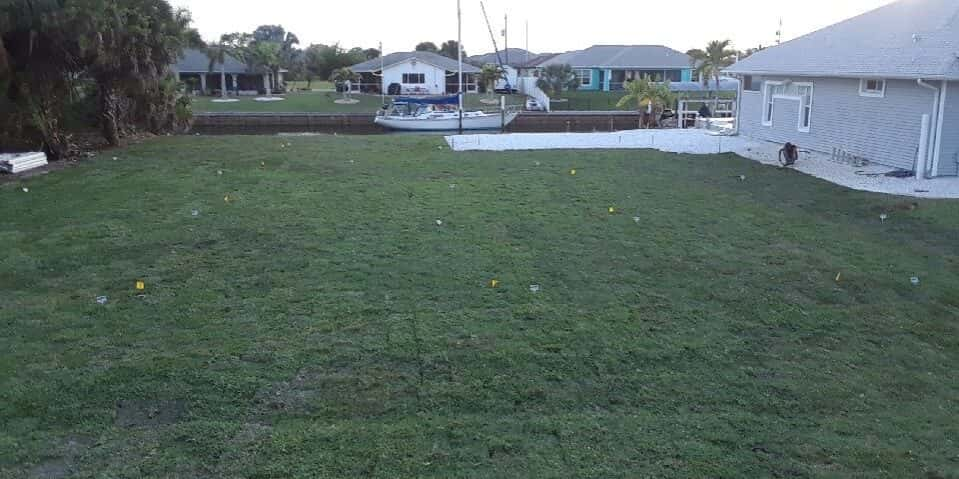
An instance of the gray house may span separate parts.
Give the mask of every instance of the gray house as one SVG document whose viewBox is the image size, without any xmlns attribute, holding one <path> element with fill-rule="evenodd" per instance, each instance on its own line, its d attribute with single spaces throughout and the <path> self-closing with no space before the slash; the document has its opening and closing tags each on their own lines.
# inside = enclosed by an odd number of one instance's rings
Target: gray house
<svg viewBox="0 0 959 479">
<path fill-rule="evenodd" d="M 226 55 L 224 64 L 217 63 L 210 70 L 210 59 L 203 51 L 196 49 L 185 49 L 179 59 L 172 69 L 178 80 L 187 83 L 193 91 L 203 94 L 219 91 L 224 88 L 222 80 L 225 79 L 227 93 L 241 95 L 255 95 L 266 91 L 268 86 L 274 91 L 278 90 L 283 84 L 283 73 L 287 71 L 281 69 L 277 78 L 270 72 L 264 69 L 254 69 L 238 59 L 230 55 Z"/>
<path fill-rule="evenodd" d="M 959 175 L 959 0 L 899 0 L 891 4 L 753 55 L 728 68 L 726 72 L 741 78 L 738 132 L 751 137 L 780 143 L 791 142 L 804 148 L 829 154 L 837 148 L 880 165 L 922 172 L 928 177 Z"/>
</svg>

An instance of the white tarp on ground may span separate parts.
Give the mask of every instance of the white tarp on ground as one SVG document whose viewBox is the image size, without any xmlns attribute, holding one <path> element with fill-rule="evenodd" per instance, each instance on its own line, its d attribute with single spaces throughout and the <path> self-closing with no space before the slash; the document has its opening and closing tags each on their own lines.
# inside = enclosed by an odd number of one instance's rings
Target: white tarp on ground
<svg viewBox="0 0 959 479">
<path fill-rule="evenodd" d="M 669 130 L 635 130 L 607 133 L 550 133 L 494 134 L 447 136 L 446 141 L 454 151 L 500 151 L 523 150 L 578 149 L 654 149 L 666 152 L 693 154 L 735 153 L 743 157 L 765 164 L 779 166 L 778 153 L 782 145 L 752 139 L 742 136 L 719 136 L 697 129 L 673 129 Z M 882 175 L 893 169 L 876 165 L 864 167 L 857 167 L 831 161 L 829 155 L 816 153 L 803 153 L 795 169 L 799 171 L 839 185 L 858 190 L 924 198 L 959 198 L 959 178 L 954 177 L 925 180 L 890 178 Z"/>
</svg>

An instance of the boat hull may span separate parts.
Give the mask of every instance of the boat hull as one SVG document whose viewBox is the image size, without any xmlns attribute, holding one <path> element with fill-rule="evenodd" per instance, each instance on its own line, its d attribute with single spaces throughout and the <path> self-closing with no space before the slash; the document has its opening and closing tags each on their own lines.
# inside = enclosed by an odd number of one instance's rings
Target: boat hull
<svg viewBox="0 0 959 479">
<path fill-rule="evenodd" d="M 407 131 L 457 131 L 459 127 L 459 118 L 455 116 L 438 118 L 423 118 L 411 117 L 407 118 L 399 117 L 382 116 L 375 119 L 375 123 L 388 129 Z M 503 118 L 501 114 L 490 114 L 486 115 L 472 115 L 463 117 L 463 130 L 483 130 L 498 129 L 503 126 Z M 504 120 L 507 125 L 513 121 L 518 116 L 518 112 L 508 112 Z"/>
</svg>

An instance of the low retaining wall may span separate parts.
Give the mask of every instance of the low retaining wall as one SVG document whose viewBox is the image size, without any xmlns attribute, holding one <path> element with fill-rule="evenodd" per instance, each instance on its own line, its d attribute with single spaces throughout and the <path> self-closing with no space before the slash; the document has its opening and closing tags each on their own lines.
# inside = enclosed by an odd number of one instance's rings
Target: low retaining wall
<svg viewBox="0 0 959 479">
<path fill-rule="evenodd" d="M 197 113 L 194 118 L 193 132 L 204 134 L 252 134 L 301 133 L 380 134 L 389 132 L 374 124 L 374 115 L 370 114 L 279 113 Z M 628 130 L 638 128 L 639 114 L 630 112 L 523 112 L 506 129 L 510 132 L 583 132 Z"/>
</svg>

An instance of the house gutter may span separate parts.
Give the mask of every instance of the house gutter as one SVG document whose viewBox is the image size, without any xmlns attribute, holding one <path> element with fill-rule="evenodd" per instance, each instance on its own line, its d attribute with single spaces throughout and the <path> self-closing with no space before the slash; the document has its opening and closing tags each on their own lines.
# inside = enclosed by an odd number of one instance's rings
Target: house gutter
<svg viewBox="0 0 959 479">
<path fill-rule="evenodd" d="M 937 131 L 942 120 L 940 108 L 940 99 L 944 90 L 926 82 L 923 78 L 919 78 L 916 83 L 921 87 L 931 90 L 935 93 L 933 101 L 933 106 L 931 120 L 929 123 L 928 139 L 928 143 L 924 145 L 920 145 L 920 152 L 925 154 L 917 158 L 917 165 L 916 178 L 923 178 L 927 177 L 927 167 L 931 166 L 929 177 L 933 177 L 937 175 L 938 166 L 936 157 L 938 156 L 935 145 L 941 144 Z"/>
</svg>

